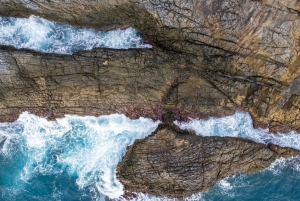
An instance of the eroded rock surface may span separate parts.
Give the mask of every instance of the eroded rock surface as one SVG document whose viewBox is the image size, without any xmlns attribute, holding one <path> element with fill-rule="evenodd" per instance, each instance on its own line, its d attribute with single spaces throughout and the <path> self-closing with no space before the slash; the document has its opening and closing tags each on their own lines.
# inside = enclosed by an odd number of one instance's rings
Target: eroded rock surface
<svg viewBox="0 0 300 201">
<path fill-rule="evenodd" d="M 137 140 L 133 145 L 128 148 L 127 153 L 117 168 L 117 177 L 124 185 L 126 190 L 133 192 L 145 192 L 161 196 L 182 198 L 212 188 L 216 182 L 230 175 L 241 173 L 254 173 L 262 170 L 268 167 L 276 158 L 283 157 L 289 157 L 299 155 L 299 151 L 288 148 L 281 148 L 271 144 L 269 148 L 265 145 L 242 139 L 226 137 L 200 137 L 191 132 L 181 130 L 175 127 L 165 124 L 161 124 L 150 136 L 142 140 Z"/>
<path fill-rule="evenodd" d="M 109 96 L 93 93 L 100 101 L 94 101 L 96 107 L 109 112 L 115 112 L 123 100 L 127 111 L 141 111 L 132 102 L 139 102 L 147 105 L 148 110 L 161 110 L 170 96 L 168 107 L 176 103 L 176 107 L 188 114 L 203 117 L 229 114 L 238 109 L 250 112 L 254 119 L 255 126 L 269 127 L 274 131 L 300 130 L 300 100 L 298 83 L 300 70 L 299 65 L 299 41 L 300 33 L 299 2 L 295 0 L 279 1 L 257 0 L 225 0 L 215 1 L 193 0 L 175 0 L 171 1 L 153 0 L 112 0 L 106 1 L 76 0 L 72 1 L 52 0 L 0 0 L 0 15 L 10 16 L 27 17 L 32 14 L 82 27 L 86 26 L 98 29 L 110 29 L 114 27 L 124 27 L 131 26 L 141 31 L 147 40 L 162 49 L 155 49 L 156 54 L 151 56 L 151 67 L 159 70 L 154 74 L 161 78 L 165 76 L 165 69 L 166 63 L 173 67 L 175 57 L 185 58 L 182 71 L 176 71 L 168 81 L 159 81 L 165 92 L 168 87 L 172 95 L 163 98 L 162 91 L 154 92 L 158 89 L 155 85 L 151 93 L 155 98 L 146 98 L 138 93 L 130 94 L 122 92 L 123 88 L 137 89 L 142 88 L 149 79 L 139 79 L 140 75 L 132 88 L 133 81 L 124 80 L 118 83 L 110 83 L 109 87 L 120 89 L 119 95 L 116 91 L 114 97 L 118 99 L 118 104 Z M 65 99 L 63 95 L 49 97 L 57 104 L 52 108 L 57 111 L 81 114 L 97 114 L 84 95 L 74 90 L 75 94 L 81 94 L 76 101 L 63 105 L 60 101 Z M 142 60 L 129 61 L 125 66 L 120 64 L 124 56 L 116 51 L 109 51 L 119 63 L 114 63 L 115 70 L 120 70 L 119 76 L 129 64 L 141 70 L 128 70 L 132 74 L 142 72 L 144 63 Z M 56 57 L 67 62 L 90 66 L 94 59 L 90 53 L 85 53 L 86 60 L 69 62 L 76 57 Z M 56 88 L 62 88 L 81 83 L 81 77 L 74 76 L 62 86 L 57 83 Z M 18 104 L 31 108 L 35 107 L 46 108 L 48 104 L 34 98 L 31 105 L 27 104 Z M 47 57 L 43 56 L 37 56 L 44 59 L 27 65 L 31 70 L 44 65 Z M 17 107 L 2 102 L 2 114 L 12 114 L 11 108 Z M 43 75 L 39 74 L 33 79 L 40 79 L 38 83 L 51 83 Z M 176 52 L 176 56 L 163 56 L 167 54 L 161 50 Z M 7 95 L 2 91 L 10 91 L 6 86 L 1 89 L 3 98 Z M 78 109 L 75 102 L 80 100 L 83 109 Z M 73 107 L 77 109 L 60 110 L 64 107 Z M 101 92 L 108 85 L 101 83 Z M 67 67 L 63 67 L 66 71 L 75 72 Z M 183 71 L 185 76 L 174 75 Z M 6 79 L 6 75 L 2 72 L 1 79 Z M 1 63 L 1 72 L 6 68 Z M 93 82 L 90 75 L 88 84 Z M 128 97 L 136 99 L 126 101 Z M 143 53 L 146 60 L 148 53 Z M 52 87 L 51 92 L 57 94 Z M 217 112 L 210 109 L 216 107 Z M 175 68 L 181 66 L 175 63 Z M 101 64 L 100 69 L 106 69 Z M 191 93 L 184 93 L 187 89 Z M 133 54 L 138 54 L 132 49 Z M 111 59 L 109 54 L 106 59 Z"/>
<path fill-rule="evenodd" d="M 73 55 L 60 55 L 37 53 L 33 51 L 19 50 L 6 47 L 0 47 L 0 64 L 2 72 L 0 76 L 0 121 L 15 120 L 22 111 L 26 110 L 42 116 L 60 117 L 66 114 L 91 115 L 99 115 L 115 113 L 123 113 L 130 117 L 135 118 L 142 116 L 163 120 L 166 109 L 174 111 L 176 118 L 181 120 L 194 115 L 206 118 L 210 116 L 222 116 L 233 113 L 235 106 L 221 93 L 207 81 L 198 69 L 189 68 L 195 66 L 197 62 L 187 55 L 180 55 L 159 49 L 149 50 L 120 50 L 98 49 L 92 51 L 80 52 Z"/>
<path fill-rule="evenodd" d="M 255 126 L 269 127 L 274 131 L 300 130 L 300 66 L 299 54 L 300 48 L 300 3 L 295 0 L 221 0 L 217 1 L 195 0 L 111 0 L 103 1 L 81 0 L 68 1 L 60 0 L 0 0 L 0 15 L 22 17 L 27 17 L 33 14 L 52 20 L 68 23 L 80 27 L 92 27 L 97 29 L 106 30 L 116 27 L 133 27 L 140 31 L 149 43 L 155 45 L 154 50 L 121 50 L 99 49 L 67 55 L 44 54 L 26 50 L 18 50 L 8 47 L 0 47 L 0 121 L 13 121 L 24 110 L 49 118 L 61 117 L 65 114 L 92 115 L 110 114 L 118 112 L 134 118 L 141 116 L 163 120 L 167 119 L 167 111 L 171 111 L 174 119 L 185 120 L 189 117 L 218 117 L 231 114 L 236 110 L 248 111 L 254 119 Z M 198 137 L 191 133 L 181 131 L 168 125 L 161 125 L 156 132 L 146 139 L 138 141 L 130 147 L 126 156 L 118 168 L 120 178 L 129 191 L 146 192 L 169 197 L 184 197 L 210 188 L 219 180 L 232 174 L 257 172 L 267 167 L 278 157 L 287 157 L 299 155 L 297 151 L 271 145 L 267 146 L 235 138 Z"/>
</svg>

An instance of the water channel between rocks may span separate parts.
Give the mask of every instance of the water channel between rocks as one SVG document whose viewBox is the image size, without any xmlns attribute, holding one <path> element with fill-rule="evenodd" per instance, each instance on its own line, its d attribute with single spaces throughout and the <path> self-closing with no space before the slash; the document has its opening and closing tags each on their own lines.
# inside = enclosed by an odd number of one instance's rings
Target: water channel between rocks
<svg viewBox="0 0 300 201">
<path fill-rule="evenodd" d="M 123 186 L 116 178 L 116 167 L 126 152 L 126 147 L 134 143 L 135 139 L 142 139 L 149 135 L 155 130 L 159 123 L 142 117 L 136 120 L 131 120 L 123 115 L 118 114 L 96 117 L 87 116 L 83 117 L 67 115 L 63 118 L 52 122 L 24 111 L 20 116 L 18 120 L 12 123 L 0 123 L 0 200 L 75 200 L 106 200 L 111 199 L 122 200 Z M 41 52 L 64 54 L 69 54 L 81 50 L 89 50 L 96 47 L 124 49 L 131 48 L 151 48 L 152 46 L 144 43 L 141 34 L 131 28 L 123 30 L 118 29 L 107 32 L 100 32 L 90 29 L 79 29 L 60 23 L 54 23 L 38 17 L 32 16 L 27 19 L 0 17 L 0 45 L 11 45 L 17 48 L 26 48 Z M 231 176 L 217 183 L 212 190 L 194 195 L 185 200 L 283 200 L 297 200 L 300 196 L 300 159 L 296 158 L 290 159 L 279 159 L 266 170 L 252 175 L 246 175 L 240 174 Z M 173 122 L 181 128 L 195 130 L 197 135 L 206 136 L 228 136 L 248 139 L 265 144 L 273 143 L 285 147 L 300 149 L 300 135 L 296 133 L 280 134 L 272 134 L 266 130 L 253 128 L 250 114 L 243 112 L 236 112 L 234 115 L 217 119 L 202 120 L 192 119 L 188 122 Z M 136 200 L 169 200 L 138 193 Z M 0 54 L 0 73 L 4 71 L 1 67 L 2 58 Z"/>
<path fill-rule="evenodd" d="M 131 120 L 122 115 L 116 114 L 107 116 L 91 117 L 67 116 L 56 121 L 50 121 L 25 112 L 19 118 L 15 123 L 0 123 L 0 136 L 3 141 L 0 153 L 0 163 L 2 168 L 0 172 L 1 184 L 0 190 L 3 200 L 71 200 L 75 197 L 82 200 L 92 200 L 119 199 L 123 192 L 123 187 L 116 178 L 116 167 L 126 152 L 126 147 L 132 144 L 137 139 L 142 139 L 155 130 L 159 122 L 155 122 L 149 119 L 143 118 L 136 120 Z M 279 159 L 267 170 L 251 175 L 235 175 L 218 182 L 212 190 L 187 198 L 187 200 L 236 200 L 251 200 L 252 196 L 264 198 L 265 194 L 269 193 L 273 200 L 284 193 L 292 199 L 297 196 L 300 161 L 297 157 L 292 159 Z M 296 149 L 300 149 L 297 144 L 300 140 L 300 136 L 294 133 L 279 135 L 270 134 L 267 130 L 253 129 L 250 114 L 242 112 L 238 112 L 231 116 L 218 119 L 200 120 L 193 120 L 188 123 L 183 123 L 179 126 L 185 129 L 187 125 L 198 125 L 197 129 L 205 131 L 207 133 L 196 132 L 200 135 L 230 135 L 236 137 L 250 138 L 255 141 L 260 142 L 265 139 L 269 142 L 285 146 L 289 144 Z M 165 200 L 162 198 L 157 198 L 141 194 L 138 194 L 137 200 Z"/>
</svg>

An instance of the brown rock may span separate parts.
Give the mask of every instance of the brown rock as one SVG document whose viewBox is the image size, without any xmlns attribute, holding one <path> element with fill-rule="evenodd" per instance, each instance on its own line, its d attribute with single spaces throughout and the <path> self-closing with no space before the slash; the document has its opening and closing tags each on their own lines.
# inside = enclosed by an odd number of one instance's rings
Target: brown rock
<svg viewBox="0 0 300 201">
<path fill-rule="evenodd" d="M 265 145 L 242 139 L 226 137 L 200 137 L 189 131 L 183 131 L 176 127 L 165 124 L 161 124 L 150 136 L 144 139 L 136 141 L 133 145 L 128 148 L 126 155 L 118 165 L 117 170 L 117 177 L 124 185 L 126 190 L 133 192 L 144 192 L 160 196 L 182 198 L 212 188 L 216 182 L 228 176 L 239 173 L 254 173 L 262 170 L 268 167 L 277 158 L 281 156 L 290 157 L 296 150 L 282 148 L 271 145 L 271 150 Z"/>
<path fill-rule="evenodd" d="M 45 108 L 51 103 L 54 113 L 58 116 L 68 113 L 75 114 L 102 114 L 118 111 L 130 114 L 135 117 L 139 115 L 146 115 L 157 118 L 163 116 L 164 108 L 171 109 L 182 119 L 186 119 L 187 115 L 200 117 L 219 116 L 231 114 L 237 109 L 247 111 L 253 116 L 255 127 L 268 127 L 272 130 L 286 132 L 292 130 L 300 131 L 300 120 L 297 116 L 300 112 L 300 97 L 298 83 L 299 69 L 299 41 L 300 33 L 299 4 L 296 0 L 262 1 L 243 0 L 197 1 L 188 0 L 160 1 L 132 0 L 102 1 L 78 0 L 72 1 L 16 0 L 12 1 L 0 0 L 0 15 L 24 17 L 32 14 L 82 27 L 89 27 L 106 30 L 116 27 L 133 27 L 142 32 L 146 40 L 161 48 L 153 52 L 129 50 L 124 57 L 121 52 L 110 50 L 110 54 L 100 56 L 99 50 L 89 53 L 77 54 L 73 57 L 37 54 L 30 51 L 23 61 L 24 54 L 14 53 L 18 63 L 26 62 L 27 67 L 20 69 L 25 73 L 30 68 L 31 86 L 44 91 L 44 94 L 28 92 L 13 93 L 25 100 L 14 105 L 10 102 L 13 98 L 5 98 L 10 89 L 6 85 L 0 89 L 0 99 L 6 102 L 0 106 L 3 116 L 0 120 L 5 121 L 15 119 L 19 112 L 26 109 L 41 114 L 47 112 Z M 106 71 L 98 73 L 92 72 L 86 68 L 82 71 L 84 65 L 91 66 L 103 66 Z M 94 87 L 73 87 L 74 93 L 63 93 L 79 83 Z M 55 80 L 59 80 L 58 75 L 66 81 L 56 83 L 56 87 L 49 87 Z M 54 75 L 45 70 L 48 65 L 57 70 Z M 10 81 L 10 75 L 1 73 L 1 80 Z M 118 82 L 106 81 L 118 75 Z M 9 59 L 10 55 L 3 51 L 2 56 Z M 173 53 L 162 53 L 160 49 L 169 50 Z M 150 87 L 143 93 L 144 83 Z M 11 81 L 16 85 L 21 85 L 20 81 Z M 91 101 L 85 97 L 92 94 Z M 149 76 L 158 77 L 150 81 Z M 108 77 L 99 79 L 100 74 Z M 132 60 L 133 55 L 140 60 Z M 78 67 L 66 67 L 71 64 Z M 38 74 L 32 80 L 33 73 Z M 124 77 L 131 79 L 137 79 L 133 82 Z M 83 94 L 83 89 L 90 92 Z M 82 75 L 86 70 L 88 75 Z M 114 95 L 109 95 L 109 89 Z M 60 60 L 54 62 L 55 57 Z M 58 88 L 65 89 L 59 92 Z"/>
<path fill-rule="evenodd" d="M 300 93 L 299 80 L 300 20 L 299 16 L 300 4 L 295 0 L 260 0 L 256 1 L 248 0 L 193 1 L 129 0 L 95 1 L 85 0 L 64 1 L 24 0 L 0 0 L 0 15 L 24 17 L 34 14 L 56 21 L 64 22 L 80 27 L 91 27 L 103 30 L 107 30 L 117 27 L 123 28 L 130 26 L 138 29 L 149 43 L 154 44 L 156 48 L 151 50 L 120 50 L 98 49 L 67 55 L 44 54 L 26 50 L 18 50 L 8 47 L 0 47 L 0 121 L 13 121 L 24 110 L 49 118 L 61 117 L 65 114 L 92 115 L 109 114 L 119 112 L 134 118 L 141 116 L 162 120 L 170 123 L 172 119 L 185 120 L 189 117 L 219 117 L 231 114 L 236 110 L 248 111 L 254 119 L 255 126 L 268 127 L 274 131 L 300 130 Z M 253 173 L 268 167 L 277 157 L 287 157 L 299 155 L 298 151 L 273 145 L 267 146 L 240 139 L 212 137 L 199 137 L 189 132 L 185 132 L 168 125 L 161 125 L 152 135 L 130 147 L 123 161 L 118 165 L 118 176 L 128 190 L 170 197 L 185 197 L 197 192 L 211 188 L 220 179 L 236 173 Z"/>
<path fill-rule="evenodd" d="M 298 150 L 296 150 L 291 148 L 276 146 L 278 145 L 269 144 L 268 147 L 270 149 L 274 152 L 279 156 L 284 158 L 288 158 L 293 157 L 300 156 L 300 151 Z"/>
<path fill-rule="evenodd" d="M 52 118 L 61 117 L 65 114 L 90 115 L 99 115 L 115 113 L 122 113 L 134 118 L 141 116 L 163 120 L 166 110 L 171 110 L 176 113 L 176 119 L 185 119 L 189 116 L 199 116 L 206 118 L 210 116 L 222 116 L 226 114 L 232 114 L 234 107 L 223 108 L 222 104 L 230 104 L 225 96 L 207 82 L 196 70 L 190 69 L 190 61 L 188 55 L 180 55 L 158 49 L 150 50 L 120 50 L 98 49 L 91 51 L 80 52 L 73 55 L 64 55 L 46 54 L 23 50 L 17 50 L 7 47 L 0 47 L 0 53 L 3 61 L 0 65 L 3 71 L 0 75 L 0 121 L 15 120 L 22 111 L 26 110 L 42 116 L 47 116 L 50 105 L 52 109 Z M 194 87 L 198 90 L 193 92 Z M 108 65 L 104 64 L 108 60 Z"/>
</svg>

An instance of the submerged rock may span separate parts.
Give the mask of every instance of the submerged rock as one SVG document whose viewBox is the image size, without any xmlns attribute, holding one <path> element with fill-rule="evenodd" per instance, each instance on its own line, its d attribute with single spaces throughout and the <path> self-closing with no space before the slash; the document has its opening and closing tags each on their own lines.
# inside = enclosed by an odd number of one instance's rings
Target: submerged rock
<svg viewBox="0 0 300 201">
<path fill-rule="evenodd" d="M 133 192 L 144 192 L 160 196 L 182 198 L 187 197 L 200 192 L 211 188 L 220 180 L 231 175 L 239 173 L 244 173 L 248 174 L 257 172 L 269 167 L 274 160 L 282 156 L 289 157 L 299 155 L 299 151 L 288 148 L 281 148 L 271 144 L 271 148 L 265 145 L 242 139 L 227 137 L 206 137 L 196 136 L 193 132 L 187 131 L 183 131 L 176 127 L 165 124 L 161 124 L 151 135 L 144 139 L 136 141 L 133 145 L 128 148 L 126 155 L 118 165 L 117 170 L 117 177 L 124 185 L 126 190 Z"/>
</svg>

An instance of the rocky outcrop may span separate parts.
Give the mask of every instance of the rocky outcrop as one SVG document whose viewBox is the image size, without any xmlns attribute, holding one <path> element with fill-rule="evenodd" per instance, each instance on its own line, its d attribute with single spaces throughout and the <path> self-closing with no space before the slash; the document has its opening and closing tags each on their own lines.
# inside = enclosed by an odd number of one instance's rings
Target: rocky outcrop
<svg viewBox="0 0 300 201">
<path fill-rule="evenodd" d="M 165 121 L 169 119 L 185 120 L 189 117 L 218 117 L 231 114 L 236 110 L 248 111 L 254 119 L 255 126 L 268 127 L 274 131 L 300 130 L 300 61 L 299 57 L 300 45 L 300 3 L 295 0 L 222 0 L 217 1 L 195 0 L 112 0 L 102 1 L 80 0 L 69 1 L 57 0 L 0 0 L 0 15 L 24 17 L 34 14 L 51 20 L 58 21 L 81 27 L 92 27 L 96 29 L 106 30 L 118 27 L 133 27 L 139 30 L 148 42 L 155 46 L 153 50 L 122 50 L 98 49 L 67 55 L 44 54 L 26 50 L 17 50 L 11 47 L 0 47 L 0 121 L 14 121 L 23 110 L 52 119 L 66 114 L 97 115 L 116 113 L 123 113 L 132 118 L 142 116 Z M 232 174 L 257 172 L 267 167 L 278 157 L 287 157 L 299 155 L 297 151 L 271 145 L 267 146 L 235 138 L 199 137 L 169 125 L 162 125 L 150 136 L 133 144 L 118 169 L 118 176 L 129 191 L 146 192 L 169 197 L 184 197 L 210 188 L 219 180 Z M 0 147 L 6 140 L 1 139 Z"/>
<path fill-rule="evenodd" d="M 186 114 L 202 117 L 215 116 L 231 113 L 235 110 L 244 110 L 250 112 L 254 119 L 255 126 L 269 127 L 274 131 L 300 130 L 300 120 L 298 116 L 300 112 L 299 84 L 299 42 L 300 32 L 299 3 L 295 0 L 282 1 L 252 0 L 222 0 L 218 1 L 188 0 L 184 1 L 140 0 L 94 1 L 86 0 L 65 1 L 23 0 L 16 0 L 10 1 L 0 0 L 0 15 L 26 17 L 32 14 L 82 27 L 86 26 L 98 29 L 110 29 L 116 27 L 132 26 L 142 32 L 147 40 L 159 47 L 152 56 L 152 64 L 145 64 L 149 67 L 159 69 L 155 74 L 162 78 L 166 70 L 162 70 L 167 64 L 171 67 L 174 63 L 173 59 L 177 57 L 184 58 L 183 64 L 175 63 L 175 68 L 183 65 L 184 76 L 180 76 L 181 71 L 175 71 L 168 81 L 161 82 L 161 88 L 164 82 L 164 95 L 169 88 L 169 95 L 163 96 L 161 91 L 157 93 L 156 85 L 150 94 L 156 98 L 145 98 L 132 89 L 141 89 L 149 79 L 134 82 L 135 87 L 129 87 L 133 82 L 124 79 L 122 83 L 110 83 L 110 87 L 115 89 L 120 88 L 118 96 L 116 91 L 113 97 L 118 99 L 119 105 L 109 95 L 94 93 L 93 99 L 100 99 L 104 101 L 94 101 L 92 105 L 83 95 L 74 102 L 63 105 L 61 101 L 67 99 L 60 93 L 59 97 L 50 95 L 43 102 L 40 94 L 30 101 L 31 95 L 25 96 L 31 104 L 9 104 L 4 91 L 9 91 L 7 87 L 2 87 L 2 105 L 1 115 L 17 115 L 17 108 L 21 105 L 33 110 L 41 110 L 48 107 L 50 98 L 54 102 L 53 109 L 58 116 L 64 112 L 82 114 L 88 113 L 93 114 L 114 112 L 120 110 L 119 106 L 124 99 L 123 110 L 134 111 L 138 113 L 153 110 L 157 111 L 156 116 L 160 116 L 161 108 L 175 106 Z M 81 82 L 74 77 L 62 86 L 56 85 L 56 89 L 67 87 Z M 96 59 L 89 53 L 84 53 L 87 60 L 78 65 L 89 65 Z M 115 60 L 123 61 L 124 56 L 116 51 L 111 51 Z M 145 63 L 141 60 L 135 60 L 131 65 L 141 69 Z M 65 62 L 69 62 L 76 57 L 56 56 Z M 129 88 L 135 94 L 123 95 L 122 88 Z M 37 69 L 37 64 L 43 66 L 42 61 L 36 62 L 30 69 Z M 39 83 L 44 83 L 44 74 L 37 74 L 42 77 Z M 102 87 L 99 92 L 105 90 L 106 85 L 101 82 Z M 98 108 L 104 112 L 94 112 L 93 107 Z M 131 50 L 129 54 L 138 54 L 136 50 Z M 76 109 L 62 110 L 63 106 Z M 172 51 L 175 56 L 164 56 L 173 54 L 164 51 Z M 52 87 L 50 92 L 57 94 Z M 38 56 L 46 60 L 47 56 Z M 27 54 L 40 55 L 31 52 Z M 80 100 L 80 110 L 77 105 Z M 126 65 L 119 65 L 124 69 Z M 89 83 L 93 82 L 89 76 Z M 65 71 L 74 72 L 74 69 Z M 109 54 L 105 59 L 110 59 Z M 111 64 L 105 68 L 111 68 Z M 2 73 L 2 79 L 6 79 Z M 35 79 L 41 78 L 36 75 Z M 210 109 L 216 107 L 215 111 Z M 190 93 L 186 93 L 187 88 Z"/>
<path fill-rule="evenodd" d="M 117 177 L 124 185 L 126 190 L 133 192 L 145 192 L 160 196 L 182 198 L 212 188 L 216 182 L 230 175 L 241 173 L 254 173 L 262 170 L 268 167 L 276 158 L 283 157 L 289 157 L 299 155 L 300 152 L 289 148 L 283 148 L 273 145 L 269 148 L 265 145 L 242 139 L 226 137 L 200 137 L 191 132 L 181 130 L 173 126 L 166 124 L 161 124 L 150 136 L 144 139 L 136 141 L 133 145 L 129 147 L 125 156 L 117 168 Z"/>
<path fill-rule="evenodd" d="M 22 50 L 6 47 L 0 47 L 1 68 L 0 81 L 0 121 L 15 120 L 22 111 L 28 111 L 41 116 L 54 118 L 64 116 L 64 114 L 93 115 L 99 115 L 115 113 L 123 113 L 130 117 L 135 118 L 142 116 L 163 120 L 166 110 L 170 110 L 174 112 L 176 119 L 183 120 L 190 116 L 199 116 L 206 118 L 210 116 L 222 116 L 233 113 L 234 105 L 216 88 L 204 79 L 206 73 L 189 67 L 199 65 L 193 58 L 187 55 L 180 55 L 157 48 L 152 50 L 119 50 L 99 49 L 77 53 L 73 55 L 59 55 L 38 53 L 33 51 Z"/>
</svg>

